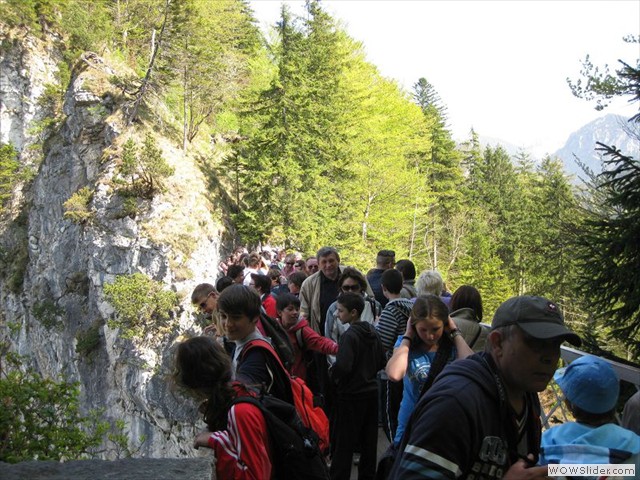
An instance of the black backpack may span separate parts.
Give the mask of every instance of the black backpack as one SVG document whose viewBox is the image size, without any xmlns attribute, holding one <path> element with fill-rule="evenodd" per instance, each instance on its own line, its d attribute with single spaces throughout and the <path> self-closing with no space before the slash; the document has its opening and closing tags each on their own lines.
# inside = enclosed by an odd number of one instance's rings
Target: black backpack
<svg viewBox="0 0 640 480">
<path fill-rule="evenodd" d="M 279 480 L 329 480 L 328 468 L 319 447 L 318 436 L 312 429 L 305 427 L 300 419 L 294 406 L 271 395 L 263 393 L 258 397 L 243 396 L 235 398 L 231 405 L 243 402 L 252 404 L 260 409 L 264 417 L 269 435 L 272 458 L 273 478 Z"/>
<path fill-rule="evenodd" d="M 281 325 L 274 319 L 270 317 L 263 311 L 261 311 L 260 319 L 265 333 L 265 336 L 269 338 L 274 349 L 288 372 L 290 372 L 294 362 L 294 352 L 291 342 L 287 333 Z"/>
</svg>

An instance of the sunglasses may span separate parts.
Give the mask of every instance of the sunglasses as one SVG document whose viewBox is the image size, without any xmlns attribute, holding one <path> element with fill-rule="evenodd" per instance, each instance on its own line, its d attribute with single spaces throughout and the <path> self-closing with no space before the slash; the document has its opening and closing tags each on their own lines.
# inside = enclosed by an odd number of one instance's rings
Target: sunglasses
<svg viewBox="0 0 640 480">
<path fill-rule="evenodd" d="M 295 262 L 286 262 L 286 265 L 294 265 Z"/>
<path fill-rule="evenodd" d="M 352 291 L 356 292 L 361 290 L 361 286 L 359 285 L 342 285 L 341 288 L 344 292 Z"/>
<path fill-rule="evenodd" d="M 208 301 L 209 296 L 210 296 L 215 292 L 210 292 L 205 298 L 202 302 L 199 303 L 199 308 L 202 310 L 204 310 Z"/>
</svg>

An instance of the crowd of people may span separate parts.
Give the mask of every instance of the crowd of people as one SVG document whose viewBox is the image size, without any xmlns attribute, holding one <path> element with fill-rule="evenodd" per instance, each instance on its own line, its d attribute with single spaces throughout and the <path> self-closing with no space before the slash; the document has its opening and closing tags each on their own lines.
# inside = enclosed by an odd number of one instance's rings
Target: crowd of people
<svg viewBox="0 0 640 480">
<path fill-rule="evenodd" d="M 429 478 L 499 479 L 548 478 L 548 463 L 621 463 L 637 461 L 640 451 L 640 434 L 614 424 L 618 379 L 607 362 L 587 355 L 557 371 L 561 344 L 566 341 L 578 347 L 582 340 L 566 326 L 557 304 L 543 297 L 519 296 L 505 300 L 496 311 L 490 325 L 483 322 L 482 297 L 474 286 L 463 285 L 450 294 L 437 270 L 425 270 L 418 277 L 414 263 L 407 259 L 396 261 L 393 250 L 378 251 L 375 267 L 365 273 L 341 264 L 337 249 L 323 246 L 313 257 L 273 250 L 252 253 L 238 248 L 221 266 L 221 276 L 215 284 L 202 283 L 193 290 L 192 305 L 213 318 L 203 335 L 178 344 L 176 382 L 206 401 L 200 406 L 208 429 L 197 436 L 193 445 L 213 448 L 216 458 L 217 479 L 276 478 L 278 470 L 262 410 L 250 403 L 237 403 L 234 399 L 265 394 L 295 405 L 291 378 L 302 378 L 329 419 L 329 448 L 325 451 L 330 479 L 349 479 L 354 458 L 358 462 L 358 479 L 389 478 L 398 479 Z M 555 377 L 576 420 L 541 432 L 539 393 Z M 270 317 L 285 331 L 294 357 L 288 369 L 269 332 Z M 377 463 L 377 430 L 381 425 L 392 443 Z M 637 420 L 637 402 L 624 415 Z"/>
</svg>

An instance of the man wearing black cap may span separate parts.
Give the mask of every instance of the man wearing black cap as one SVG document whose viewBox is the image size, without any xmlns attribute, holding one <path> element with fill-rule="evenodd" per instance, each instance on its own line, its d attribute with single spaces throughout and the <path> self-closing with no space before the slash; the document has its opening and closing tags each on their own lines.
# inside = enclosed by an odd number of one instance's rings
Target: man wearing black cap
<svg viewBox="0 0 640 480">
<path fill-rule="evenodd" d="M 415 409 L 402 441 L 390 478 L 397 479 L 429 478 L 434 479 L 530 479 L 547 477 L 547 467 L 535 466 L 540 448 L 541 427 L 539 418 L 540 408 L 537 393 L 545 389 L 554 374 L 560 355 L 560 345 L 565 340 L 575 345 L 580 346 L 580 338 L 565 326 L 563 317 L 555 303 L 541 297 L 521 296 L 509 299 L 497 308 L 487 340 L 487 350 L 451 364 L 442 372 L 429 391 L 422 396 Z"/>
</svg>

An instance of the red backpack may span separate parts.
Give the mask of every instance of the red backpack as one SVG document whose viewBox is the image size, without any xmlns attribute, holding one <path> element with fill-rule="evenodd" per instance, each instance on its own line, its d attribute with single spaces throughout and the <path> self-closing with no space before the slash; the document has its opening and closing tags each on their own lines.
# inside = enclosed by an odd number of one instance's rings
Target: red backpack
<svg viewBox="0 0 640 480">
<path fill-rule="evenodd" d="M 269 351 L 290 379 L 291 390 L 296 410 L 302 422 L 307 428 L 311 428 L 319 437 L 319 447 L 322 453 L 328 453 L 329 449 L 329 421 L 323 409 L 314 405 L 313 394 L 302 378 L 291 376 L 284 366 L 272 345 L 268 341 L 261 339 L 256 339 L 248 342 L 243 348 L 243 355 L 252 348 L 263 348 Z"/>
</svg>

